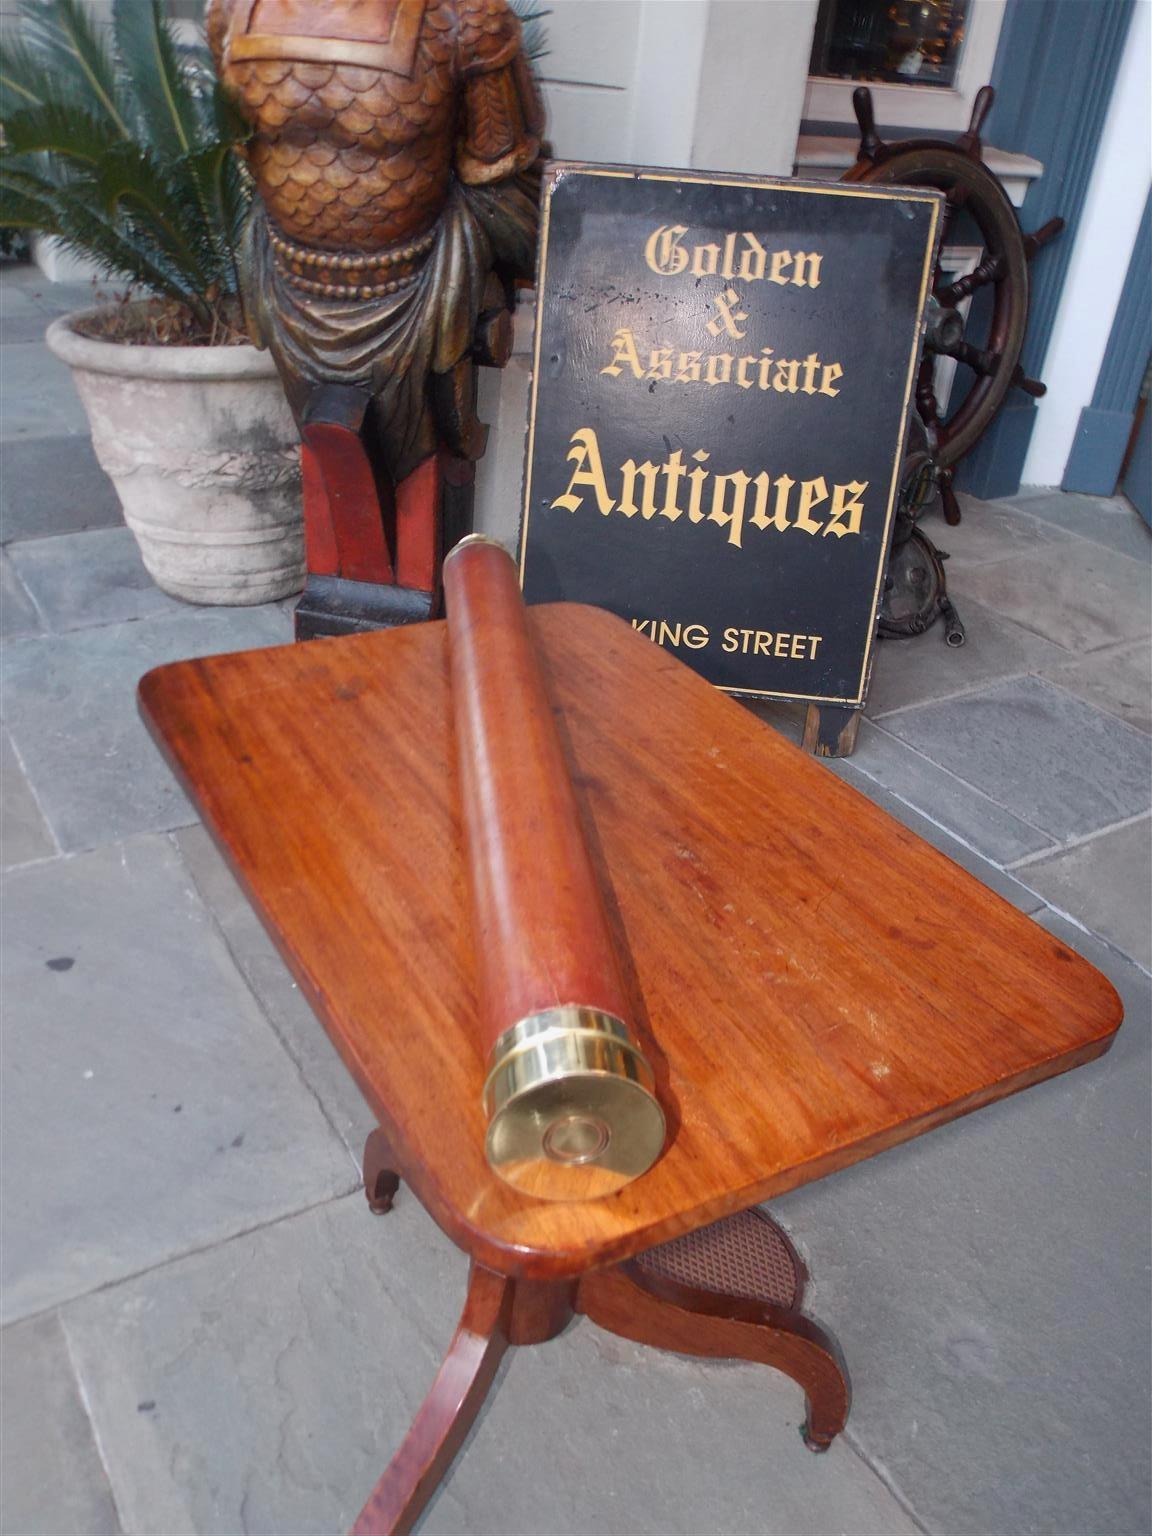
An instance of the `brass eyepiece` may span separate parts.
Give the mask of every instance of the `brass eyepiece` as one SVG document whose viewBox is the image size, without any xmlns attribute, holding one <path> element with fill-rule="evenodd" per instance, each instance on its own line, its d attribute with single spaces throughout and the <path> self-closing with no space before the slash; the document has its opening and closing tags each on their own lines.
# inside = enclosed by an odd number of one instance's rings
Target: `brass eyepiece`
<svg viewBox="0 0 1152 1536">
<path fill-rule="evenodd" d="M 656 1098 L 651 1067 L 621 1020 L 595 1009 L 571 1005 L 535 1014 L 503 1032 L 492 1051 L 483 1102 L 489 1120 L 486 1149 L 491 1168 L 509 1184 L 538 1198 L 558 1200 L 594 1199 L 614 1192 L 644 1173 L 659 1156 L 665 1137 L 664 1115 Z"/>
</svg>

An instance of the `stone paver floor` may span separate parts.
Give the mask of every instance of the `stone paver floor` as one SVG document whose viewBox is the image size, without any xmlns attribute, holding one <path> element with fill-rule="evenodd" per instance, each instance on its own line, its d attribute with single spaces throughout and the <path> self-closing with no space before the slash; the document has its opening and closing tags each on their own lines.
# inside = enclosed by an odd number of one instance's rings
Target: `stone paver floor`
<svg viewBox="0 0 1152 1536">
<path fill-rule="evenodd" d="M 465 1262 L 405 1193 L 385 1222 L 369 1217 L 360 1195 L 357 1156 L 371 1121 L 355 1089 L 139 724 L 132 699 L 139 674 L 161 660 L 288 640 L 286 609 L 191 610 L 152 589 L 92 452 L 73 387 L 39 342 L 46 320 L 89 297 L 10 266 L 0 276 L 0 516 L 3 538 L 3 925 L 4 929 L 1 1536 L 339 1533 L 347 1527 L 410 1420 L 452 1333 L 463 1292 Z M 856 1395 L 848 1432 L 825 1458 L 811 1457 L 796 1434 L 803 1407 L 794 1385 L 756 1366 L 705 1364 L 634 1347 L 580 1322 L 551 1344 L 517 1354 L 421 1528 L 429 1532 L 875 1536 L 921 1532 L 983 1536 L 1138 1536 L 1149 1529 L 1149 1062 L 1152 824 L 1152 537 L 1125 503 L 1026 490 L 1006 503 L 969 502 L 960 528 L 935 527 L 970 643 L 951 651 L 939 633 L 881 646 L 860 749 L 834 770 L 1102 967 L 1123 993 L 1129 1017 L 1104 1060 L 788 1196 L 773 1207 L 809 1259 L 812 1312 L 840 1336 Z M 763 708 L 770 725 L 796 735 L 797 708 Z"/>
</svg>

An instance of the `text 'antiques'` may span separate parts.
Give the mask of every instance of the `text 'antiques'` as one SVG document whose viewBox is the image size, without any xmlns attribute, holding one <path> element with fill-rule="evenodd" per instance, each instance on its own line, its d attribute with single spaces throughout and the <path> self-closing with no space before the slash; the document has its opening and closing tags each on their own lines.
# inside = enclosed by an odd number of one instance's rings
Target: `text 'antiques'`
<svg viewBox="0 0 1152 1536">
<path fill-rule="evenodd" d="M 521 578 L 529 601 L 576 599 L 609 607 L 721 686 L 748 693 L 858 703 L 863 697 L 939 204 L 935 194 L 769 181 L 558 166 L 547 181 Z"/>
</svg>

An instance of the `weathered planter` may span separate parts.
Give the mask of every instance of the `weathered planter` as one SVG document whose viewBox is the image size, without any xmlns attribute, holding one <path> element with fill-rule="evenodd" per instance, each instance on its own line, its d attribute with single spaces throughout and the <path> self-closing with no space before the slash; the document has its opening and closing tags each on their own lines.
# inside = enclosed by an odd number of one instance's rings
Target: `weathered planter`
<svg viewBox="0 0 1152 1536">
<path fill-rule="evenodd" d="M 90 421 L 96 457 L 113 482 L 148 571 L 163 590 L 189 602 L 212 605 L 257 605 L 301 590 L 305 571 L 298 436 L 270 356 L 250 346 L 206 347 L 132 346 L 84 337 L 75 330 L 75 323 L 96 310 L 62 317 L 50 326 L 45 340 L 53 353 L 69 365 Z"/>
</svg>

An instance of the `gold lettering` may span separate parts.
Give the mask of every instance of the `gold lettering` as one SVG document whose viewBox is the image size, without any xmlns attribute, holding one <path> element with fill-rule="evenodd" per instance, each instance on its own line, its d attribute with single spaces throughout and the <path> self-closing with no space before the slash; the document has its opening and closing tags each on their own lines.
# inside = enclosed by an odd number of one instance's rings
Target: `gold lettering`
<svg viewBox="0 0 1152 1536">
<path fill-rule="evenodd" d="M 867 488 L 868 482 L 853 482 L 842 485 L 837 483 L 834 487 L 829 523 L 822 529 L 825 535 L 831 533 L 840 538 L 850 534 L 860 535 L 863 507 L 860 499 Z"/>
<path fill-rule="evenodd" d="M 645 259 L 651 270 L 661 275 L 678 275 L 684 271 L 688 263 L 688 257 L 680 243 L 687 232 L 686 226 L 675 225 L 658 227 L 650 237 L 645 248 Z"/>
<path fill-rule="evenodd" d="M 714 476 L 713 491 L 709 520 L 728 528 L 728 539 L 730 544 L 741 547 L 742 530 L 747 489 L 751 481 L 749 476 L 740 470 L 728 474 Z M 733 488 L 731 509 L 725 512 L 726 491 L 729 486 Z"/>
<path fill-rule="evenodd" d="M 644 247 L 645 260 L 651 270 L 662 276 L 678 276 L 688 271 L 695 277 L 720 276 L 725 280 L 760 281 L 766 277 L 776 284 L 813 288 L 820 286 L 822 255 L 809 252 L 773 251 L 771 255 L 755 233 L 750 230 L 725 232 L 722 246 L 714 243 L 697 244 L 689 249 L 682 243 L 689 230 L 683 225 L 664 225 L 653 230 Z"/>
<path fill-rule="evenodd" d="M 638 466 L 630 459 L 621 465 L 622 483 L 618 509 L 627 516 L 632 517 L 637 510 L 634 499 L 636 481 L 638 474 L 643 480 L 641 513 L 645 520 L 650 520 L 656 513 L 655 494 L 657 478 L 660 472 L 658 466 L 647 461 Z"/>
<path fill-rule="evenodd" d="M 766 513 L 771 482 L 767 473 L 762 472 L 755 477 L 756 497 L 755 506 L 750 520 L 754 526 L 763 529 L 774 527 L 779 531 L 785 531 L 790 525 L 787 520 L 787 510 L 790 493 L 796 481 L 787 475 L 777 477 L 777 490 L 775 507 L 771 516 Z"/>
<path fill-rule="evenodd" d="M 674 648 L 685 647 L 696 650 L 707 646 L 711 637 L 707 626 L 697 623 L 687 623 L 663 619 L 649 618 L 644 620 L 635 619 L 631 621 L 633 629 L 649 638 L 653 643 Z"/>
<path fill-rule="evenodd" d="M 701 467 L 690 471 L 688 475 L 690 486 L 688 514 L 690 521 L 697 523 L 705 519 L 700 505 L 704 483 L 708 477 L 708 471 Z M 698 465 L 702 465 L 710 458 L 710 454 L 703 450 L 696 450 L 691 457 Z"/>
<path fill-rule="evenodd" d="M 772 387 L 778 392 L 797 393 L 799 386 L 798 375 L 799 363 L 794 360 L 778 360 Z"/>
<path fill-rule="evenodd" d="M 814 289 L 820 285 L 820 270 L 822 258 L 819 254 L 799 252 L 795 256 L 796 271 L 793 276 L 792 280 L 795 285 L 801 287 L 807 286 Z"/>
<path fill-rule="evenodd" d="M 583 496 L 573 495 L 576 485 L 587 485 L 594 489 L 599 510 L 606 517 L 617 504 L 608 494 L 596 433 L 593 428 L 583 428 L 572 434 L 567 460 L 576 465 L 565 493 L 553 501 L 552 506 L 575 513 L 583 503 Z"/>
<path fill-rule="evenodd" d="M 675 382 L 701 382 L 701 365 L 702 353 L 698 351 L 680 352 L 678 369 L 675 375 Z"/>
<path fill-rule="evenodd" d="M 787 251 L 777 251 L 772 254 L 771 264 L 767 280 L 780 285 L 786 285 L 790 280 L 786 270 L 792 263 L 791 253 Z"/>
<path fill-rule="evenodd" d="M 717 274 L 720 254 L 719 247 L 713 243 L 694 247 L 690 272 L 695 276 L 711 276 Z"/>
<path fill-rule="evenodd" d="M 757 281 L 763 279 L 767 255 L 765 248 L 753 233 L 744 230 L 743 237 L 747 248 L 742 252 L 738 276 L 745 281 Z"/>
<path fill-rule="evenodd" d="M 795 526 L 813 535 L 820 532 L 823 525 L 809 516 L 812 508 L 827 499 L 827 486 L 823 476 L 814 480 L 802 482 Z"/>
<path fill-rule="evenodd" d="M 725 629 L 723 633 L 721 649 L 726 653 L 730 653 L 736 651 L 738 647 L 737 637 L 738 633 L 736 628 L 729 627 Z"/>
<path fill-rule="evenodd" d="M 611 338 L 612 356 L 600 372 L 615 378 L 629 372 L 633 378 L 687 383 L 734 384 L 741 388 L 792 394 L 802 392 L 810 396 L 821 394 L 834 399 L 841 392 L 836 383 L 845 373 L 839 363 L 823 364 L 816 352 L 803 359 L 777 358 L 772 346 L 763 346 L 758 355 L 748 354 L 740 357 L 727 353 L 705 353 L 700 350 L 676 351 L 666 344 L 649 349 L 646 368 L 633 330 L 623 326 Z M 741 340 L 746 333 L 738 324 L 749 319 L 735 290 L 729 288 L 712 300 L 717 312 L 704 327 L 715 336 L 728 335 Z"/>
<path fill-rule="evenodd" d="M 733 265 L 733 261 L 736 237 L 734 233 L 728 233 L 725 238 L 721 268 L 721 275 L 726 279 L 731 279 L 736 275 Z"/>
<path fill-rule="evenodd" d="M 785 475 L 776 477 L 776 499 L 772 522 L 775 527 L 782 531 L 793 525 L 788 522 L 788 508 L 791 492 L 795 485 L 794 478 Z"/>
<path fill-rule="evenodd" d="M 622 362 L 632 370 L 634 377 L 638 379 L 645 375 L 637 352 L 634 334 L 630 328 L 620 328 L 612 338 L 613 356 L 611 362 L 600 370 L 601 373 L 616 377 L 620 375 Z"/>
<path fill-rule="evenodd" d="M 664 467 L 666 486 L 666 495 L 664 504 L 660 511 L 661 515 L 673 521 L 681 516 L 682 510 L 677 503 L 677 496 L 679 484 L 685 473 L 682 452 L 677 448 L 670 455 Z"/>
<path fill-rule="evenodd" d="M 620 465 L 615 499 L 611 495 L 595 428 L 585 427 L 573 432 L 565 459 L 572 466 L 565 491 L 550 503 L 553 508 L 575 513 L 589 500 L 586 488 L 591 488 L 597 508 L 603 517 L 618 509 L 629 520 L 639 514 L 646 523 L 658 515 L 675 522 L 685 515 L 694 524 L 708 521 L 726 530 L 728 543 L 742 549 L 745 526 L 781 532 L 797 527 L 810 535 L 860 536 L 869 482 L 856 480 L 834 484 L 826 521 L 814 514 L 829 501 L 829 486 L 824 476 L 798 482 L 791 476 L 758 472 L 754 477 L 739 467 L 725 472 L 710 466 L 710 451 L 671 449 L 663 463 L 629 458 Z M 794 659 L 799 659 L 790 631 L 784 637 Z M 680 504 L 681 483 L 688 480 L 687 506 Z M 641 633 L 650 621 L 637 620 L 634 625 Z M 799 486 L 798 503 L 793 507 L 792 493 Z"/>
<path fill-rule="evenodd" d="M 736 339 L 743 339 L 746 333 L 738 328 L 737 322 L 748 320 L 747 312 L 734 307 L 740 303 L 740 296 L 733 288 L 729 287 L 720 294 L 715 296 L 713 302 L 719 312 L 719 318 L 713 318 L 707 322 L 706 328 L 712 336 L 719 337 L 723 332 Z"/>
</svg>

